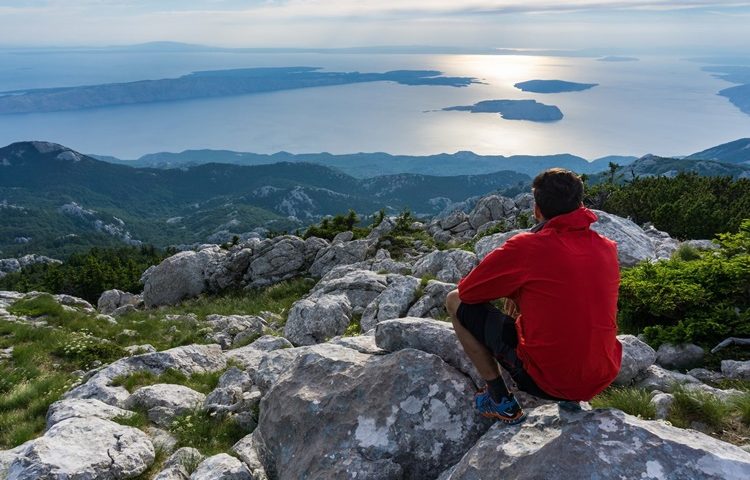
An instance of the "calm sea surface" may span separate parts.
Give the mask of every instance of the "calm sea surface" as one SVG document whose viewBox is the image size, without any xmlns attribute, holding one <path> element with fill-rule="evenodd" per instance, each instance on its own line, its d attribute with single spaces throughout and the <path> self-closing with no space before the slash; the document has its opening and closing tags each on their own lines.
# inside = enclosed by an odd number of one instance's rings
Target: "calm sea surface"
<svg viewBox="0 0 750 480">
<path fill-rule="evenodd" d="M 448 75 L 477 77 L 485 83 L 465 88 L 397 85 L 385 82 L 276 92 L 265 94 L 40 114 L 0 115 L 0 146 L 20 140 L 44 140 L 60 143 L 82 152 L 134 158 L 147 153 L 207 148 L 269 153 L 278 151 L 347 153 L 380 151 L 417 155 L 468 150 L 484 154 L 539 154 L 572 153 L 591 159 L 607 155 L 682 155 L 750 135 L 750 119 L 716 92 L 731 85 L 700 70 L 701 65 L 674 58 L 644 57 L 638 62 L 609 63 L 586 58 L 459 55 L 396 55 L 185 53 L 69 53 L 23 54 L 0 52 L 0 91 L 176 77 L 197 70 L 273 66 L 318 66 L 330 71 L 380 72 L 397 69 L 437 69 Z M 566 118 L 553 124 L 505 120 L 498 115 L 434 111 L 449 106 L 470 104 L 489 99 L 533 99 L 560 107 Z M 557 94 L 521 93 L 512 84 L 533 79 L 554 79 L 601 84 L 589 91 Z"/>
</svg>

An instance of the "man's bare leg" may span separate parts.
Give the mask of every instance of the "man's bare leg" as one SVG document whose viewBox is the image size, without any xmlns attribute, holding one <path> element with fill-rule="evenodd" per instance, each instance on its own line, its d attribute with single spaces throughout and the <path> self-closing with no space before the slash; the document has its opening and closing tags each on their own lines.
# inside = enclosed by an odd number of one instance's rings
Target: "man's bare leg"
<svg viewBox="0 0 750 480">
<path fill-rule="evenodd" d="M 447 295 L 445 306 L 448 312 L 451 317 L 454 329 L 459 340 L 464 350 L 482 378 L 487 381 L 491 381 L 497 379 L 500 375 L 499 365 L 488 349 L 483 345 L 458 321 L 457 312 L 460 302 L 458 290 L 454 290 Z"/>
</svg>

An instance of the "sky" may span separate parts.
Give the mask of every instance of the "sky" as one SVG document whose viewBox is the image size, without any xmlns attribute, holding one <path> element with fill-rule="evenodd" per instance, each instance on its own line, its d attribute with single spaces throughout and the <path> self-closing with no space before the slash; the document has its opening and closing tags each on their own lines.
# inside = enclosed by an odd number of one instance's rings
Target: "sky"
<svg viewBox="0 0 750 480">
<path fill-rule="evenodd" d="M 426 45 L 484 47 L 577 49 L 596 48 L 635 53 L 660 50 L 707 54 L 717 52 L 746 53 L 750 44 L 750 1 L 720 0 L 580 0 L 569 2 L 542 0 L 121 0 L 0 0 L 0 46 L 97 46 L 130 44 L 164 40 L 232 47 L 338 47 L 396 45 Z"/>
</svg>

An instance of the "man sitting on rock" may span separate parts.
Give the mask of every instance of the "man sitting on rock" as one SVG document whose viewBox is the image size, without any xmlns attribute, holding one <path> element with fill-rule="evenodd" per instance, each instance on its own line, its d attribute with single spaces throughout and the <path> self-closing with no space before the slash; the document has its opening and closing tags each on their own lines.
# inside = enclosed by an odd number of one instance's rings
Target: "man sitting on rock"
<svg viewBox="0 0 750 480">
<path fill-rule="evenodd" d="M 622 348 L 616 337 L 616 317 L 619 280 L 619 269 L 616 244 L 589 228 L 598 218 L 582 204 L 583 184 L 578 175 L 563 169 L 550 169 L 538 175 L 533 182 L 534 214 L 539 223 L 528 232 L 519 233 L 491 253 L 458 284 L 458 289 L 448 293 L 446 306 L 461 344 L 487 385 L 475 395 L 475 407 L 482 415 L 511 424 L 522 422 L 526 415 L 501 377 L 497 361 L 507 370 L 519 389 L 538 397 L 565 402 L 587 401 L 607 387 L 619 372 Z M 489 302 L 501 298 L 510 299 L 520 312 L 516 318 L 503 313 Z"/>
</svg>

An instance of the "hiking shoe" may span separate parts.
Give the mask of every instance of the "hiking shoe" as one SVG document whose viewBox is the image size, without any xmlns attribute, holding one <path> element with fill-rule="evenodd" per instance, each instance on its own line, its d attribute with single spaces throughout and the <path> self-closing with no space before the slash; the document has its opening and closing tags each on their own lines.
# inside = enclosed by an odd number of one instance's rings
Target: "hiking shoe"
<svg viewBox="0 0 750 480">
<path fill-rule="evenodd" d="M 475 408 L 484 417 L 498 420 L 508 424 L 517 424 L 525 420 L 526 415 L 514 397 L 509 398 L 505 397 L 498 403 L 493 400 L 486 387 L 475 394 Z"/>
</svg>

